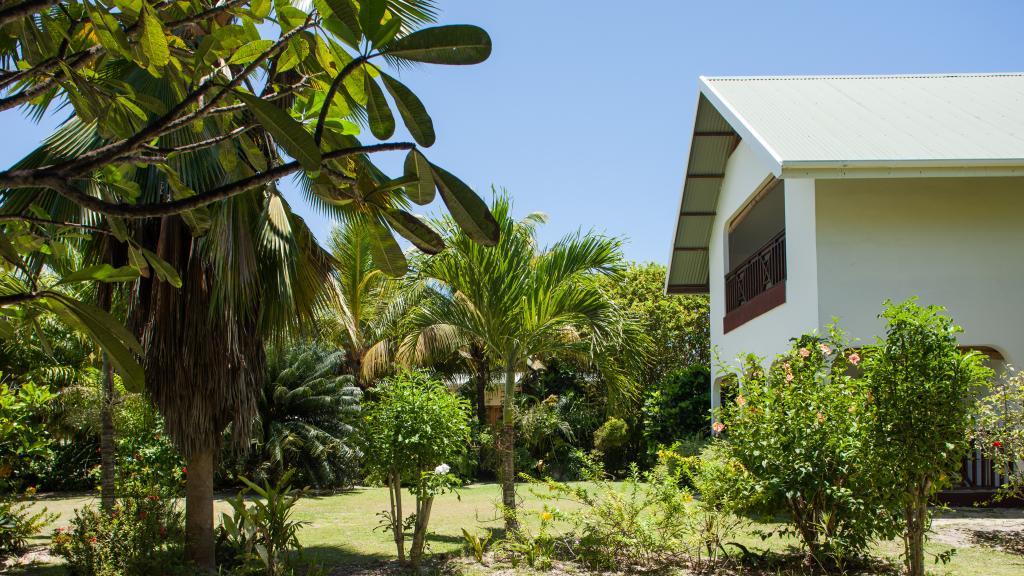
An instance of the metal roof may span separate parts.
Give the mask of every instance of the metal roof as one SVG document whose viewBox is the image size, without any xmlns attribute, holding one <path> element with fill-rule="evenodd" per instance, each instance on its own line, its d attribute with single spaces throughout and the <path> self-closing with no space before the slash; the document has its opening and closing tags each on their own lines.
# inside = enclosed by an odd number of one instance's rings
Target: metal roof
<svg viewBox="0 0 1024 576">
<path fill-rule="evenodd" d="M 708 245 L 724 166 L 740 139 L 745 139 L 770 162 L 775 177 L 856 177 L 1024 174 L 1024 73 L 1005 74 L 966 74 L 861 76 L 702 77 L 692 140 L 667 283 L 668 293 L 705 293 L 708 289 Z"/>
</svg>

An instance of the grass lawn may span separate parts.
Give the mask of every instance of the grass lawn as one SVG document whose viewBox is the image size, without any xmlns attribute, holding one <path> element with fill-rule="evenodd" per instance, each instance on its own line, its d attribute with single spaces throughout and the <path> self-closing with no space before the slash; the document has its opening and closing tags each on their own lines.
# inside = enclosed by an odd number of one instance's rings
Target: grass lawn
<svg viewBox="0 0 1024 576">
<path fill-rule="evenodd" d="M 307 497 L 298 504 L 296 518 L 310 523 L 299 534 L 310 558 L 316 560 L 334 575 L 377 565 L 393 558 L 395 553 L 390 536 L 378 529 L 378 513 L 387 506 L 387 492 L 382 488 L 359 488 L 343 494 Z M 1024 528 L 1024 510 L 1005 511 L 971 511 L 949 515 L 936 523 L 939 533 L 929 547 L 934 553 L 954 547 L 958 549 L 951 564 L 933 566 L 934 574 L 993 576 L 1019 576 L 1024 574 L 1024 533 L 1006 528 Z M 462 548 L 461 528 L 477 531 L 502 526 L 495 507 L 499 494 L 498 486 L 491 484 L 481 484 L 463 488 L 458 495 L 445 495 L 435 503 L 431 523 L 430 550 L 435 553 L 456 551 Z M 61 515 L 51 528 L 66 525 L 76 508 L 96 500 L 89 495 L 43 497 L 38 504 Z M 745 535 L 736 539 L 752 549 L 770 548 L 781 551 L 796 542 L 792 540 L 773 539 L 763 543 L 757 536 Z M 57 575 L 65 573 L 60 567 L 36 564 L 30 567 L 10 569 L 11 574 L 29 576 Z M 895 541 L 877 546 L 877 556 L 895 559 L 901 547 Z M 1000 542 L 1008 550 L 1018 546 L 1016 554 L 997 550 L 984 543 Z M 996 537 L 980 535 L 979 528 L 997 527 Z M 527 506 L 536 501 L 525 488 L 519 491 Z M 466 565 L 465 572 L 482 573 L 488 570 Z M 227 510 L 226 502 L 218 499 L 216 511 Z M 48 538 L 37 539 L 37 544 L 44 544 Z"/>
</svg>

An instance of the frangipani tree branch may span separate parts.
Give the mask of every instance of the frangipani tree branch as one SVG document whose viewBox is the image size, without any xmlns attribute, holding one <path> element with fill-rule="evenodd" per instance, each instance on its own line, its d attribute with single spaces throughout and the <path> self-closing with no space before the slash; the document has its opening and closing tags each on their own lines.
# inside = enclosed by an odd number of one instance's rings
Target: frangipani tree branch
<svg viewBox="0 0 1024 576">
<path fill-rule="evenodd" d="M 138 204 L 124 204 L 105 201 L 77 190 L 64 179 L 54 176 L 39 178 L 32 174 L 26 182 L 32 183 L 13 187 L 43 187 L 51 189 L 79 205 L 85 208 L 110 216 L 116 216 L 128 218 L 150 218 L 177 214 L 204 206 L 242 193 L 255 187 L 270 183 L 302 170 L 301 164 L 295 160 L 222 186 L 201 194 L 169 202 Z M 323 158 L 329 160 L 358 155 L 389 151 L 407 151 L 416 148 L 415 143 L 400 142 L 361 146 L 324 153 Z"/>
</svg>

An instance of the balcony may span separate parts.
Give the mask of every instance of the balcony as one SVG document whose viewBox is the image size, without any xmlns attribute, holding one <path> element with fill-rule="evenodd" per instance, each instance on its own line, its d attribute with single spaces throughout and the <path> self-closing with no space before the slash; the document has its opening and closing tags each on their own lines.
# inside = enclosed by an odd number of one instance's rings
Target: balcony
<svg viewBox="0 0 1024 576">
<path fill-rule="evenodd" d="M 783 229 L 760 248 L 736 266 L 725 277 L 726 314 L 723 322 L 724 332 L 728 332 L 785 302 L 786 259 L 785 234 Z"/>
</svg>

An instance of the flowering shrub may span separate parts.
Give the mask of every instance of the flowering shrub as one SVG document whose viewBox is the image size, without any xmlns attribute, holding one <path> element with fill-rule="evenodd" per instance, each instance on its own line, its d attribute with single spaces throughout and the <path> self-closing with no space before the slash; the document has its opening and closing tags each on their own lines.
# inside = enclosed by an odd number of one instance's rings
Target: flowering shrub
<svg viewBox="0 0 1024 576">
<path fill-rule="evenodd" d="M 975 432 L 973 438 L 975 444 L 987 458 L 991 459 L 995 468 L 1008 477 L 1008 481 L 1002 486 L 996 496 L 999 500 L 1007 498 L 1024 496 L 1024 469 L 1016 464 L 1024 458 L 1024 372 L 1017 371 L 1010 367 L 1001 379 L 993 383 L 987 395 L 978 401 L 978 412 Z"/>
<path fill-rule="evenodd" d="M 407 525 L 413 526 L 413 538 L 409 554 L 409 563 L 416 567 L 422 559 L 430 517 L 435 496 L 455 489 L 461 483 L 448 464 L 463 455 L 470 441 L 470 407 L 467 400 L 452 393 L 440 382 L 417 372 L 404 372 L 384 383 L 375 390 L 377 396 L 366 411 L 363 425 L 364 453 L 372 479 L 386 484 L 389 488 L 390 508 L 382 513 L 383 527 L 393 535 L 400 562 L 405 563 L 404 531 Z M 405 516 L 402 506 L 402 485 L 408 486 L 416 501 L 411 515 Z"/>
<path fill-rule="evenodd" d="M 95 506 L 78 509 L 69 528 L 56 530 L 51 539 L 51 552 L 65 560 L 69 571 L 75 576 L 103 576 L 116 574 L 125 576 L 170 574 L 181 568 L 183 537 L 183 517 L 173 501 L 152 493 L 146 497 L 120 499 L 109 516 Z"/>
<path fill-rule="evenodd" d="M 749 510 L 770 516 L 787 511 L 789 525 L 782 531 L 796 535 L 806 548 L 808 562 L 829 569 L 842 566 L 852 555 L 862 554 L 874 536 L 891 524 L 891 517 L 875 498 L 868 455 L 869 412 L 864 408 L 871 402 L 863 382 L 848 375 L 852 368 L 860 362 L 859 354 L 849 350 L 841 330 L 831 326 L 826 337 L 811 333 L 794 340 L 791 349 L 766 368 L 760 358 L 748 357 L 741 368 L 732 372 L 726 396 L 735 399 L 720 409 L 717 431 L 728 439 L 728 456 L 745 470 L 744 495 L 735 495 Z"/>
</svg>

